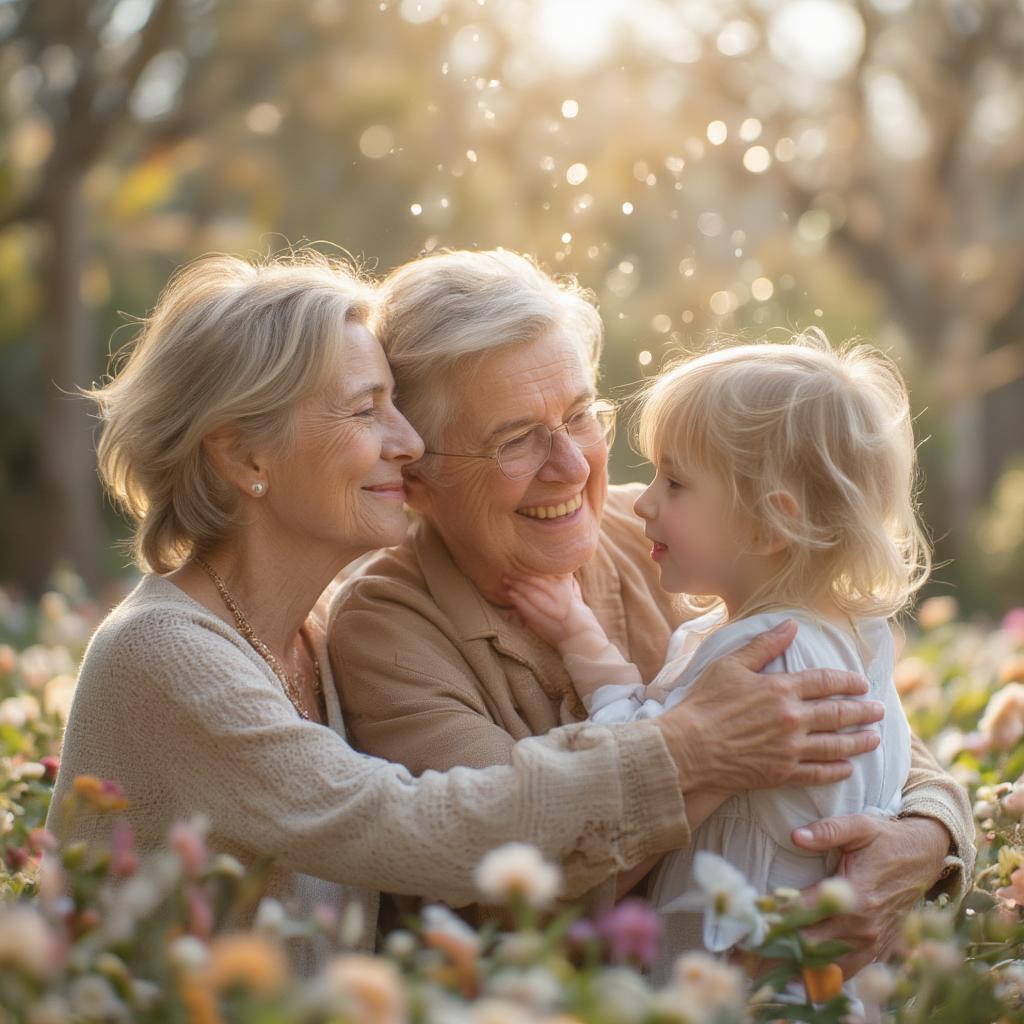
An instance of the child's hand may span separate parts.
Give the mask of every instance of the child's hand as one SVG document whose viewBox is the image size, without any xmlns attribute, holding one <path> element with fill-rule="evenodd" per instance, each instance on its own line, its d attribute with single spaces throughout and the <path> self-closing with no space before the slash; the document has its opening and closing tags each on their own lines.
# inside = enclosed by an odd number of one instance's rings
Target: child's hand
<svg viewBox="0 0 1024 1024">
<path fill-rule="evenodd" d="M 581 633 L 596 632 L 604 637 L 603 630 L 591 610 L 584 602 L 577 582 L 570 573 L 559 576 L 524 576 L 506 577 L 504 582 L 514 606 L 530 628 L 549 644 L 556 647 Z"/>
</svg>

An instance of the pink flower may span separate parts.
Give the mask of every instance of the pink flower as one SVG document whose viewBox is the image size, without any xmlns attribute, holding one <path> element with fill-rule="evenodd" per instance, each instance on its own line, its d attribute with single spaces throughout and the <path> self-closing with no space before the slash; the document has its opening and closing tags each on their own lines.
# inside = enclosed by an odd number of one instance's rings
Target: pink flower
<svg viewBox="0 0 1024 1024">
<path fill-rule="evenodd" d="M 40 758 L 40 763 L 45 767 L 45 777 L 48 781 L 55 782 L 59 768 L 60 760 L 55 756 L 49 755 Z"/>
<path fill-rule="evenodd" d="M 1009 793 L 1002 799 L 1001 804 L 1004 811 L 1008 814 L 1015 818 L 1020 819 L 1024 816 L 1024 775 L 1014 783 Z"/>
<path fill-rule="evenodd" d="M 1024 643 L 1024 607 L 1017 607 L 1009 611 L 1004 617 L 1001 624 L 1002 629 L 1014 636 L 1017 641 Z"/>
<path fill-rule="evenodd" d="M 57 850 L 58 846 L 57 842 L 54 836 L 42 827 L 38 827 L 31 830 L 27 837 L 26 845 L 35 855 L 41 855 L 46 852 L 53 852 Z"/>
<path fill-rule="evenodd" d="M 169 842 L 173 850 L 178 854 L 187 875 L 196 876 L 201 872 L 206 858 L 206 850 L 204 837 L 201 828 L 194 822 L 178 822 L 171 829 L 169 835 Z"/>
<path fill-rule="evenodd" d="M 1011 750 L 1024 735 L 1024 684 L 1013 682 L 1004 686 L 992 695 L 979 722 L 978 728 L 989 750 Z"/>
<path fill-rule="evenodd" d="M 601 917 L 597 924 L 598 933 L 608 942 L 611 959 L 617 963 L 638 963 L 643 966 L 651 966 L 658 954 L 663 926 L 659 916 L 646 902 L 639 900 L 624 900 Z"/>
<path fill-rule="evenodd" d="M 139 867 L 139 861 L 134 846 L 134 837 L 131 827 L 122 820 L 118 820 L 113 826 L 111 838 L 111 865 L 113 873 L 118 877 L 123 878 L 133 875 Z"/>
<path fill-rule="evenodd" d="M 187 887 L 186 894 L 186 902 L 188 917 L 188 932 L 192 935 L 204 940 L 209 939 L 213 932 L 215 922 L 212 910 L 203 892 L 199 886 L 192 884 Z"/>
<path fill-rule="evenodd" d="M 1018 868 L 1012 872 L 1010 879 L 1010 885 L 1000 889 L 996 892 L 997 897 L 1007 901 L 1012 901 L 1015 905 L 1020 906 L 1024 905 L 1024 868 Z"/>
</svg>

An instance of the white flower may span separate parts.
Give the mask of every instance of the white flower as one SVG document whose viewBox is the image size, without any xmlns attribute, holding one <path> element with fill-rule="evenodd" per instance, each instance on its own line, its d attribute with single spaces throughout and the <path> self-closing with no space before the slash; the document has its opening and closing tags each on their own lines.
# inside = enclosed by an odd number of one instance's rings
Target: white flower
<svg viewBox="0 0 1024 1024">
<path fill-rule="evenodd" d="M 77 682 L 74 676 L 65 673 L 56 675 L 43 685 L 42 694 L 43 704 L 47 713 L 56 714 L 62 721 L 66 721 L 69 715 Z"/>
<path fill-rule="evenodd" d="M 838 914 L 850 912 L 856 905 L 856 894 L 853 888 L 846 879 L 839 877 L 833 877 L 823 880 L 817 888 L 819 908 L 831 914 Z"/>
<path fill-rule="evenodd" d="M 714 1020 L 727 1011 L 738 1011 L 746 1001 L 747 987 L 743 973 L 739 968 L 719 961 L 704 951 L 693 951 L 678 958 L 674 966 L 671 990 L 680 997 L 683 1002 L 695 1008 L 700 1015 L 700 1020 Z"/>
<path fill-rule="evenodd" d="M 72 983 L 69 994 L 70 1004 L 76 1017 L 88 1021 L 126 1020 L 128 1016 L 128 1007 L 118 997 L 114 989 L 106 978 L 92 973 L 77 979 Z"/>
<path fill-rule="evenodd" d="M 415 935 L 410 931 L 403 929 L 399 929 L 390 933 L 385 940 L 385 949 L 388 954 L 396 959 L 403 961 L 410 959 L 418 949 L 418 945 Z"/>
<path fill-rule="evenodd" d="M 665 913 L 703 908 L 705 912 L 706 935 L 709 927 L 714 932 L 715 949 L 724 949 L 743 941 L 745 946 L 755 947 L 761 944 L 767 931 L 767 922 L 758 907 L 759 894 L 742 873 L 722 857 L 707 851 L 698 851 L 694 857 L 693 875 L 701 890 L 687 893 L 668 903 L 663 909 Z"/>
<path fill-rule="evenodd" d="M 55 965 L 56 940 L 45 920 L 39 913 L 25 905 L 14 905 L 0 910 L 0 966 L 7 966 L 37 978 L 44 978 Z"/>
<path fill-rule="evenodd" d="M 31 781 L 40 779 L 45 775 L 46 771 L 45 766 L 38 762 L 25 762 L 15 766 L 11 773 L 12 780 L 23 781 Z"/>
<path fill-rule="evenodd" d="M 500 970 L 491 977 L 486 985 L 488 994 L 535 1009 L 547 1011 L 555 1009 L 562 1002 L 563 992 L 561 983 L 547 968 L 535 966 L 526 970 L 506 969 Z"/>
<path fill-rule="evenodd" d="M 18 729 L 23 728 L 27 722 L 38 719 L 40 712 L 40 706 L 38 701 L 32 694 L 22 694 L 17 696 L 12 696 L 0 702 L 0 724 L 8 724 Z"/>
<path fill-rule="evenodd" d="M 288 917 L 282 904 L 272 897 L 264 897 L 259 904 L 253 923 L 253 930 L 268 938 L 280 938 L 283 934 L 288 923 Z"/>
<path fill-rule="evenodd" d="M 558 894 L 561 888 L 561 876 L 558 868 L 544 861 L 539 851 L 531 845 L 522 843 L 510 843 L 491 851 L 482 859 L 475 872 L 475 880 L 478 888 L 485 899 L 493 903 L 505 903 L 519 897 L 531 906 L 539 909 L 547 906 Z"/>
<path fill-rule="evenodd" d="M 188 972 L 202 969 L 209 962 L 209 952 L 205 944 L 194 936 L 186 935 L 175 939 L 167 945 L 167 958 L 169 963 L 179 970 Z"/>
<path fill-rule="evenodd" d="M 644 980 L 633 970 L 625 967 L 612 967 L 601 972 L 595 984 L 596 1004 L 601 1007 L 603 1018 L 621 1024 L 637 1024 L 648 1019 L 652 1002 L 652 994 Z"/>
<path fill-rule="evenodd" d="M 880 1006 L 887 1003 L 895 989 L 896 981 L 893 972 L 884 964 L 875 962 L 868 965 L 856 975 L 855 987 L 856 995 L 863 1000 L 876 1006 Z"/>
<path fill-rule="evenodd" d="M 963 953 L 954 942 L 944 942 L 937 939 L 927 938 L 920 942 L 913 952 L 912 957 L 927 964 L 938 972 L 954 972 L 963 964 Z"/>
</svg>

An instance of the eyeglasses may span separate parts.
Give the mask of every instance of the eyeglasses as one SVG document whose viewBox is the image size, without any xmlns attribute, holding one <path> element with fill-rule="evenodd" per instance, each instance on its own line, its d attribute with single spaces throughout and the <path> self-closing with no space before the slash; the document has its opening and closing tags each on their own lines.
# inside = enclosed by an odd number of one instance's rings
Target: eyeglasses
<svg viewBox="0 0 1024 1024">
<path fill-rule="evenodd" d="M 501 444 L 491 454 L 468 454 L 427 450 L 425 454 L 449 457 L 496 460 L 500 471 L 509 479 L 521 479 L 538 471 L 550 458 L 554 434 L 563 428 L 579 450 L 590 448 L 602 442 L 611 444 L 618 408 L 611 402 L 599 400 L 579 411 L 552 429 L 539 423 L 520 434 Z"/>
</svg>

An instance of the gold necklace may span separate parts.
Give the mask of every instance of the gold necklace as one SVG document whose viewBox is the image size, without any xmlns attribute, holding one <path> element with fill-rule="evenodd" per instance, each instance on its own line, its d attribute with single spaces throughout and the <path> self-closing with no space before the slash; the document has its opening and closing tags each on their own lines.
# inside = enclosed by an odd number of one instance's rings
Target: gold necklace
<svg viewBox="0 0 1024 1024">
<path fill-rule="evenodd" d="M 236 601 L 227 589 L 222 579 L 209 563 L 196 556 L 193 560 L 207 573 L 235 620 L 238 630 L 254 649 L 264 660 L 278 678 L 286 695 L 301 718 L 308 720 L 313 720 L 298 683 L 284 668 L 267 646 L 255 633 Z M 314 650 L 310 649 L 315 671 L 314 690 L 318 703 L 322 704 L 322 688 L 320 666 Z"/>
</svg>

